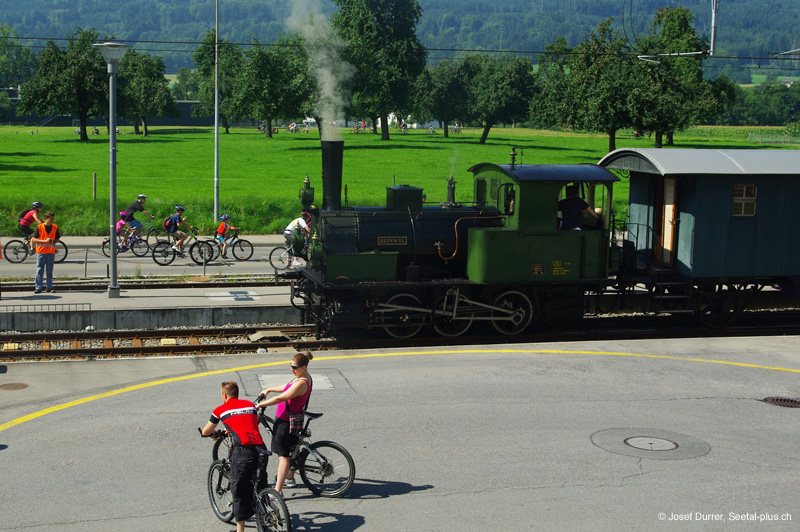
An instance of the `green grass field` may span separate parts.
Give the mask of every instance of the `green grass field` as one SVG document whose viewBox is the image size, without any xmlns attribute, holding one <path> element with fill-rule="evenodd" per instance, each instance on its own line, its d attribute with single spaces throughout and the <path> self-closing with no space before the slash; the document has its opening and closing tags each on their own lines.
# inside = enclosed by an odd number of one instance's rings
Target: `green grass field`
<svg viewBox="0 0 800 532">
<path fill-rule="evenodd" d="M 457 200 L 468 201 L 472 193 L 470 167 L 481 162 L 509 163 L 512 146 L 522 154 L 517 163 L 558 164 L 595 163 L 607 152 L 608 139 L 602 135 L 497 127 L 492 130 L 486 145 L 478 145 L 481 129 L 468 129 L 445 140 L 440 130 L 430 136 L 426 130 L 413 130 L 407 135 L 395 134 L 385 143 L 377 135 L 341 133 L 345 142 L 343 175 L 350 205 L 381 205 L 385 200 L 385 187 L 395 184 L 409 184 L 424 188 L 430 203 L 446 199 L 446 181 L 452 174 L 458 182 Z M 65 235 L 99 235 L 107 233 L 109 192 L 108 139 L 104 131 L 82 144 L 72 128 L 35 128 L 0 126 L 0 235 L 15 236 L 17 213 L 36 199 L 56 213 L 56 222 Z M 278 233 L 299 211 L 298 192 L 307 173 L 316 189 L 316 202 L 321 203 L 321 164 L 318 132 L 287 134 L 284 130 L 270 139 L 252 129 L 231 129 L 231 134 L 220 133 L 220 207 L 245 234 Z M 151 128 L 149 138 L 133 135 L 132 128 L 121 128 L 117 146 L 117 210 L 122 210 L 141 193 L 148 194 L 147 210 L 161 218 L 173 212 L 174 204 L 184 204 L 189 222 L 208 233 L 218 224 L 213 219 L 214 134 L 211 128 Z M 676 136 L 676 147 L 750 147 L 747 132 L 734 128 L 698 128 Z M 617 147 L 652 147 L 652 141 L 632 139 L 630 133 L 618 133 Z M 624 209 L 628 185 L 624 181 L 615 191 L 617 210 Z M 97 194 L 93 199 L 93 173 L 97 174 Z M 759 127 L 760 132 L 774 130 Z"/>
</svg>

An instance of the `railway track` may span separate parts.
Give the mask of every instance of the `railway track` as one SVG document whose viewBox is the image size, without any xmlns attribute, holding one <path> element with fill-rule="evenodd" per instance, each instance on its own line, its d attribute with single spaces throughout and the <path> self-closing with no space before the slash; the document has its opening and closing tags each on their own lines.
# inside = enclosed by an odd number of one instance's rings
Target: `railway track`
<svg viewBox="0 0 800 532">
<path fill-rule="evenodd" d="M 244 353 L 345 349 L 403 348 L 425 346 L 431 347 L 539 343 L 605 341 L 641 339 L 774 336 L 800 335 L 800 322 L 796 313 L 780 313 L 779 316 L 754 313 L 742 319 L 738 326 L 717 330 L 712 330 L 699 326 L 690 319 L 675 317 L 635 317 L 588 319 L 583 321 L 581 328 L 541 331 L 510 337 L 494 335 L 473 335 L 454 338 L 432 337 L 405 339 L 395 339 L 377 335 L 350 337 L 341 336 L 317 339 L 314 326 L 189 328 L 139 331 L 101 331 L 7 334 L 0 335 L 0 362 L 103 359 L 160 356 L 217 355 Z"/>
</svg>

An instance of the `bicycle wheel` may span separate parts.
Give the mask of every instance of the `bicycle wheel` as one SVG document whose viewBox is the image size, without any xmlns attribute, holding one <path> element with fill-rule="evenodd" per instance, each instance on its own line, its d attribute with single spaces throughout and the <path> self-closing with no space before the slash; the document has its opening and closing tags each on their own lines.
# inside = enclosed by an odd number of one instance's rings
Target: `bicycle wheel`
<svg viewBox="0 0 800 532">
<path fill-rule="evenodd" d="M 148 245 L 148 247 L 153 248 L 158 242 L 165 241 L 169 242 L 169 235 L 165 230 L 160 228 L 156 228 L 151 230 L 142 237 Z M 153 239 L 151 242 L 151 238 Z"/>
<path fill-rule="evenodd" d="M 284 270 L 288 268 L 292 260 L 288 248 L 284 247 L 276 247 L 270 252 L 269 261 L 273 268 L 277 270 Z"/>
<path fill-rule="evenodd" d="M 233 255 L 237 260 L 244 261 L 248 260 L 252 257 L 254 249 L 252 244 L 246 240 L 239 239 L 231 245 Z"/>
<path fill-rule="evenodd" d="M 131 251 L 138 257 L 142 257 L 146 256 L 150 249 L 146 241 L 139 237 L 132 237 L 129 241 Z"/>
<path fill-rule="evenodd" d="M 3 250 L 4 255 L 7 261 L 13 263 L 21 263 L 28 257 L 29 249 L 27 245 L 22 240 L 9 240 L 6 244 Z"/>
<path fill-rule="evenodd" d="M 54 263 L 60 263 L 64 262 L 67 257 L 68 253 L 68 249 L 66 245 L 62 241 L 58 241 L 55 245 L 56 250 L 55 251 Z"/>
<path fill-rule="evenodd" d="M 256 523 L 258 532 L 289 532 L 292 530 L 291 519 L 288 509 L 282 496 L 271 488 L 265 488 L 257 493 L 256 514 Z"/>
<path fill-rule="evenodd" d="M 209 262 L 213 259 L 214 252 L 212 247 L 208 242 L 202 241 L 196 241 L 189 247 L 189 255 L 191 259 L 195 264 L 202 265 Z"/>
<path fill-rule="evenodd" d="M 210 466 L 208 474 L 208 494 L 212 509 L 215 515 L 222 521 L 229 524 L 233 519 L 233 501 L 230 486 L 230 467 L 227 462 L 220 460 L 215 460 Z"/>
<path fill-rule="evenodd" d="M 171 264 L 174 261 L 176 254 L 172 248 L 169 241 L 159 241 L 152 250 L 152 259 L 158 264 L 163 266 Z"/>
<path fill-rule="evenodd" d="M 101 249 L 104 256 L 109 257 L 110 257 L 110 252 L 109 239 L 104 239 L 101 245 Z"/>
<path fill-rule="evenodd" d="M 325 497 L 337 497 L 342 495 L 351 487 L 355 477 L 355 467 L 353 459 L 347 450 L 337 443 L 329 441 L 319 441 L 310 445 L 311 453 L 307 447 L 301 453 L 298 459 L 298 469 L 305 484 L 313 494 Z"/>
<path fill-rule="evenodd" d="M 230 455 L 230 451 L 232 443 L 231 437 L 227 436 L 217 439 L 215 442 L 212 449 L 212 459 L 214 461 L 228 458 Z"/>
</svg>

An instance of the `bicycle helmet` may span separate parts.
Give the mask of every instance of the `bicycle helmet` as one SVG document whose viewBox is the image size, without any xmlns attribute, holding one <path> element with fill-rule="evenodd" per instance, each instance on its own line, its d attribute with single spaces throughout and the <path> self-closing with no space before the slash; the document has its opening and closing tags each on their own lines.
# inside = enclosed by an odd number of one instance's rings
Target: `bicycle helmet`
<svg viewBox="0 0 800 532">
<path fill-rule="evenodd" d="M 138 197 L 138 199 L 145 199 L 148 197 L 144 194 L 139 194 Z"/>
<path fill-rule="evenodd" d="M 120 210 L 119 215 L 122 219 L 122 217 L 127 217 L 127 213 L 125 211 L 121 211 Z"/>
<path fill-rule="evenodd" d="M 43 205 L 41 202 L 37 201 L 36 201 L 32 203 L 31 207 L 34 209 L 40 207 L 44 206 Z"/>
<path fill-rule="evenodd" d="M 220 216 L 220 220 L 222 221 L 226 221 L 230 219 L 230 216 L 226 214 L 224 214 Z"/>
<path fill-rule="evenodd" d="M 185 208 L 181 205 L 176 205 L 175 208 L 176 211 L 183 212 L 185 211 Z"/>
</svg>

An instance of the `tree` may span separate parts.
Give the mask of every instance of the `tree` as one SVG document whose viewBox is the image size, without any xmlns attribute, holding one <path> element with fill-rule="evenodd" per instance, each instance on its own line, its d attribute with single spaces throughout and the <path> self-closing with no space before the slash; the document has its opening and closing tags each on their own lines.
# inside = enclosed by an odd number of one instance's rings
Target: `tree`
<svg viewBox="0 0 800 532">
<path fill-rule="evenodd" d="M 198 95 L 200 79 L 198 72 L 185 67 L 181 67 L 177 75 L 177 80 L 173 88 L 173 98 L 176 100 L 192 100 L 197 99 Z"/>
<path fill-rule="evenodd" d="M 615 138 L 617 131 L 632 124 L 627 98 L 631 91 L 633 70 L 632 61 L 628 54 L 629 50 L 625 40 L 619 36 L 619 32 L 611 29 L 612 18 L 602 21 L 596 32 L 592 31 L 589 37 L 575 48 L 569 62 L 570 84 L 573 89 L 573 100 L 575 107 L 576 126 L 591 131 L 606 133 L 609 139 L 609 151 L 616 149 Z"/>
<path fill-rule="evenodd" d="M 672 144 L 672 135 L 674 131 L 680 130 L 714 116 L 722 110 L 721 97 L 730 91 L 726 89 L 726 77 L 715 83 L 704 79 L 702 67 L 703 51 L 708 49 L 708 43 L 698 37 L 693 27 L 694 15 L 686 8 L 659 8 L 651 25 L 651 34 L 639 41 L 640 51 L 648 57 L 636 65 L 636 83 L 628 99 L 635 127 L 644 130 L 653 130 L 656 134 L 655 147 L 662 147 L 662 132 L 667 134 L 667 144 Z"/>
<path fill-rule="evenodd" d="M 415 94 L 421 112 L 433 117 L 439 122 L 443 128 L 445 138 L 447 138 L 449 130 L 448 125 L 459 117 L 466 116 L 468 107 L 468 94 L 463 65 L 463 61 L 444 60 L 434 68 L 426 69 L 418 79 Z"/>
<path fill-rule="evenodd" d="M 237 77 L 243 65 L 242 53 L 239 47 L 223 39 L 219 41 L 219 98 L 220 120 L 225 133 L 229 133 L 228 116 L 232 116 L 237 113 L 229 100 L 234 90 Z M 199 106 L 192 111 L 195 116 L 206 116 L 214 114 L 215 102 L 215 30 L 210 30 L 204 38 L 201 44 L 192 56 L 201 79 L 198 92 Z"/>
<path fill-rule="evenodd" d="M 0 87 L 12 87 L 20 85 L 28 81 L 35 75 L 37 67 L 36 55 L 29 49 L 24 47 L 19 44 L 19 36 L 8 24 L 0 25 Z"/>
<path fill-rule="evenodd" d="M 39 54 L 39 67 L 34 77 L 21 88 L 18 113 L 25 114 L 35 111 L 39 114 L 76 114 L 80 122 L 80 141 L 88 141 L 86 127 L 88 116 L 104 116 L 108 111 L 108 82 L 107 65 L 100 52 L 92 44 L 98 40 L 99 35 L 95 30 L 79 30 L 69 37 L 66 49 L 61 49 L 51 39 Z M 112 39 L 107 36 L 104 40 Z"/>
<path fill-rule="evenodd" d="M 353 99 L 362 110 L 381 119 L 381 136 L 384 141 L 389 139 L 388 114 L 394 111 L 406 112 L 411 105 L 410 98 L 414 81 L 423 71 L 427 54 L 416 35 L 416 26 L 423 11 L 416 0 L 334 0 L 339 9 L 331 22 L 347 44 L 346 59 L 358 69 L 358 77 L 354 84 Z"/>
<path fill-rule="evenodd" d="M 164 75 L 165 66 L 162 57 L 151 57 L 147 54 L 139 53 L 132 49 L 127 51 L 120 62 L 119 71 L 119 97 L 118 114 L 134 124 L 135 134 L 139 134 L 139 125 L 140 121 L 143 128 L 143 137 L 148 135 L 147 117 L 178 116 L 178 111 L 168 86 L 168 81 Z"/>
<path fill-rule="evenodd" d="M 485 54 L 470 55 L 464 60 L 465 78 L 470 80 L 467 90 L 469 95 L 469 119 L 480 121 L 484 127 L 479 143 L 484 145 L 492 127 L 499 123 L 511 123 L 525 120 L 529 115 L 529 105 L 535 94 L 535 79 L 530 61 L 524 58 L 507 56 L 499 58 Z"/>
<path fill-rule="evenodd" d="M 309 99 L 312 86 L 309 78 L 307 61 L 301 40 L 297 37 L 282 37 L 266 49 L 257 42 L 245 53 L 246 60 L 231 98 L 232 107 L 237 118 L 254 117 L 265 120 L 267 124 L 267 135 L 271 137 L 272 120 L 282 117 L 296 117 L 304 113 L 304 105 Z"/>
<path fill-rule="evenodd" d="M 566 125 L 573 127 L 577 120 L 576 115 L 576 107 L 573 103 L 573 91 L 569 81 L 568 63 L 572 50 L 567 44 L 563 37 L 558 37 L 556 43 L 546 45 L 544 54 L 540 56 L 538 67 L 538 85 L 540 91 L 537 98 L 533 99 L 531 103 L 531 115 L 539 122 L 548 126 L 557 126 Z"/>
</svg>

